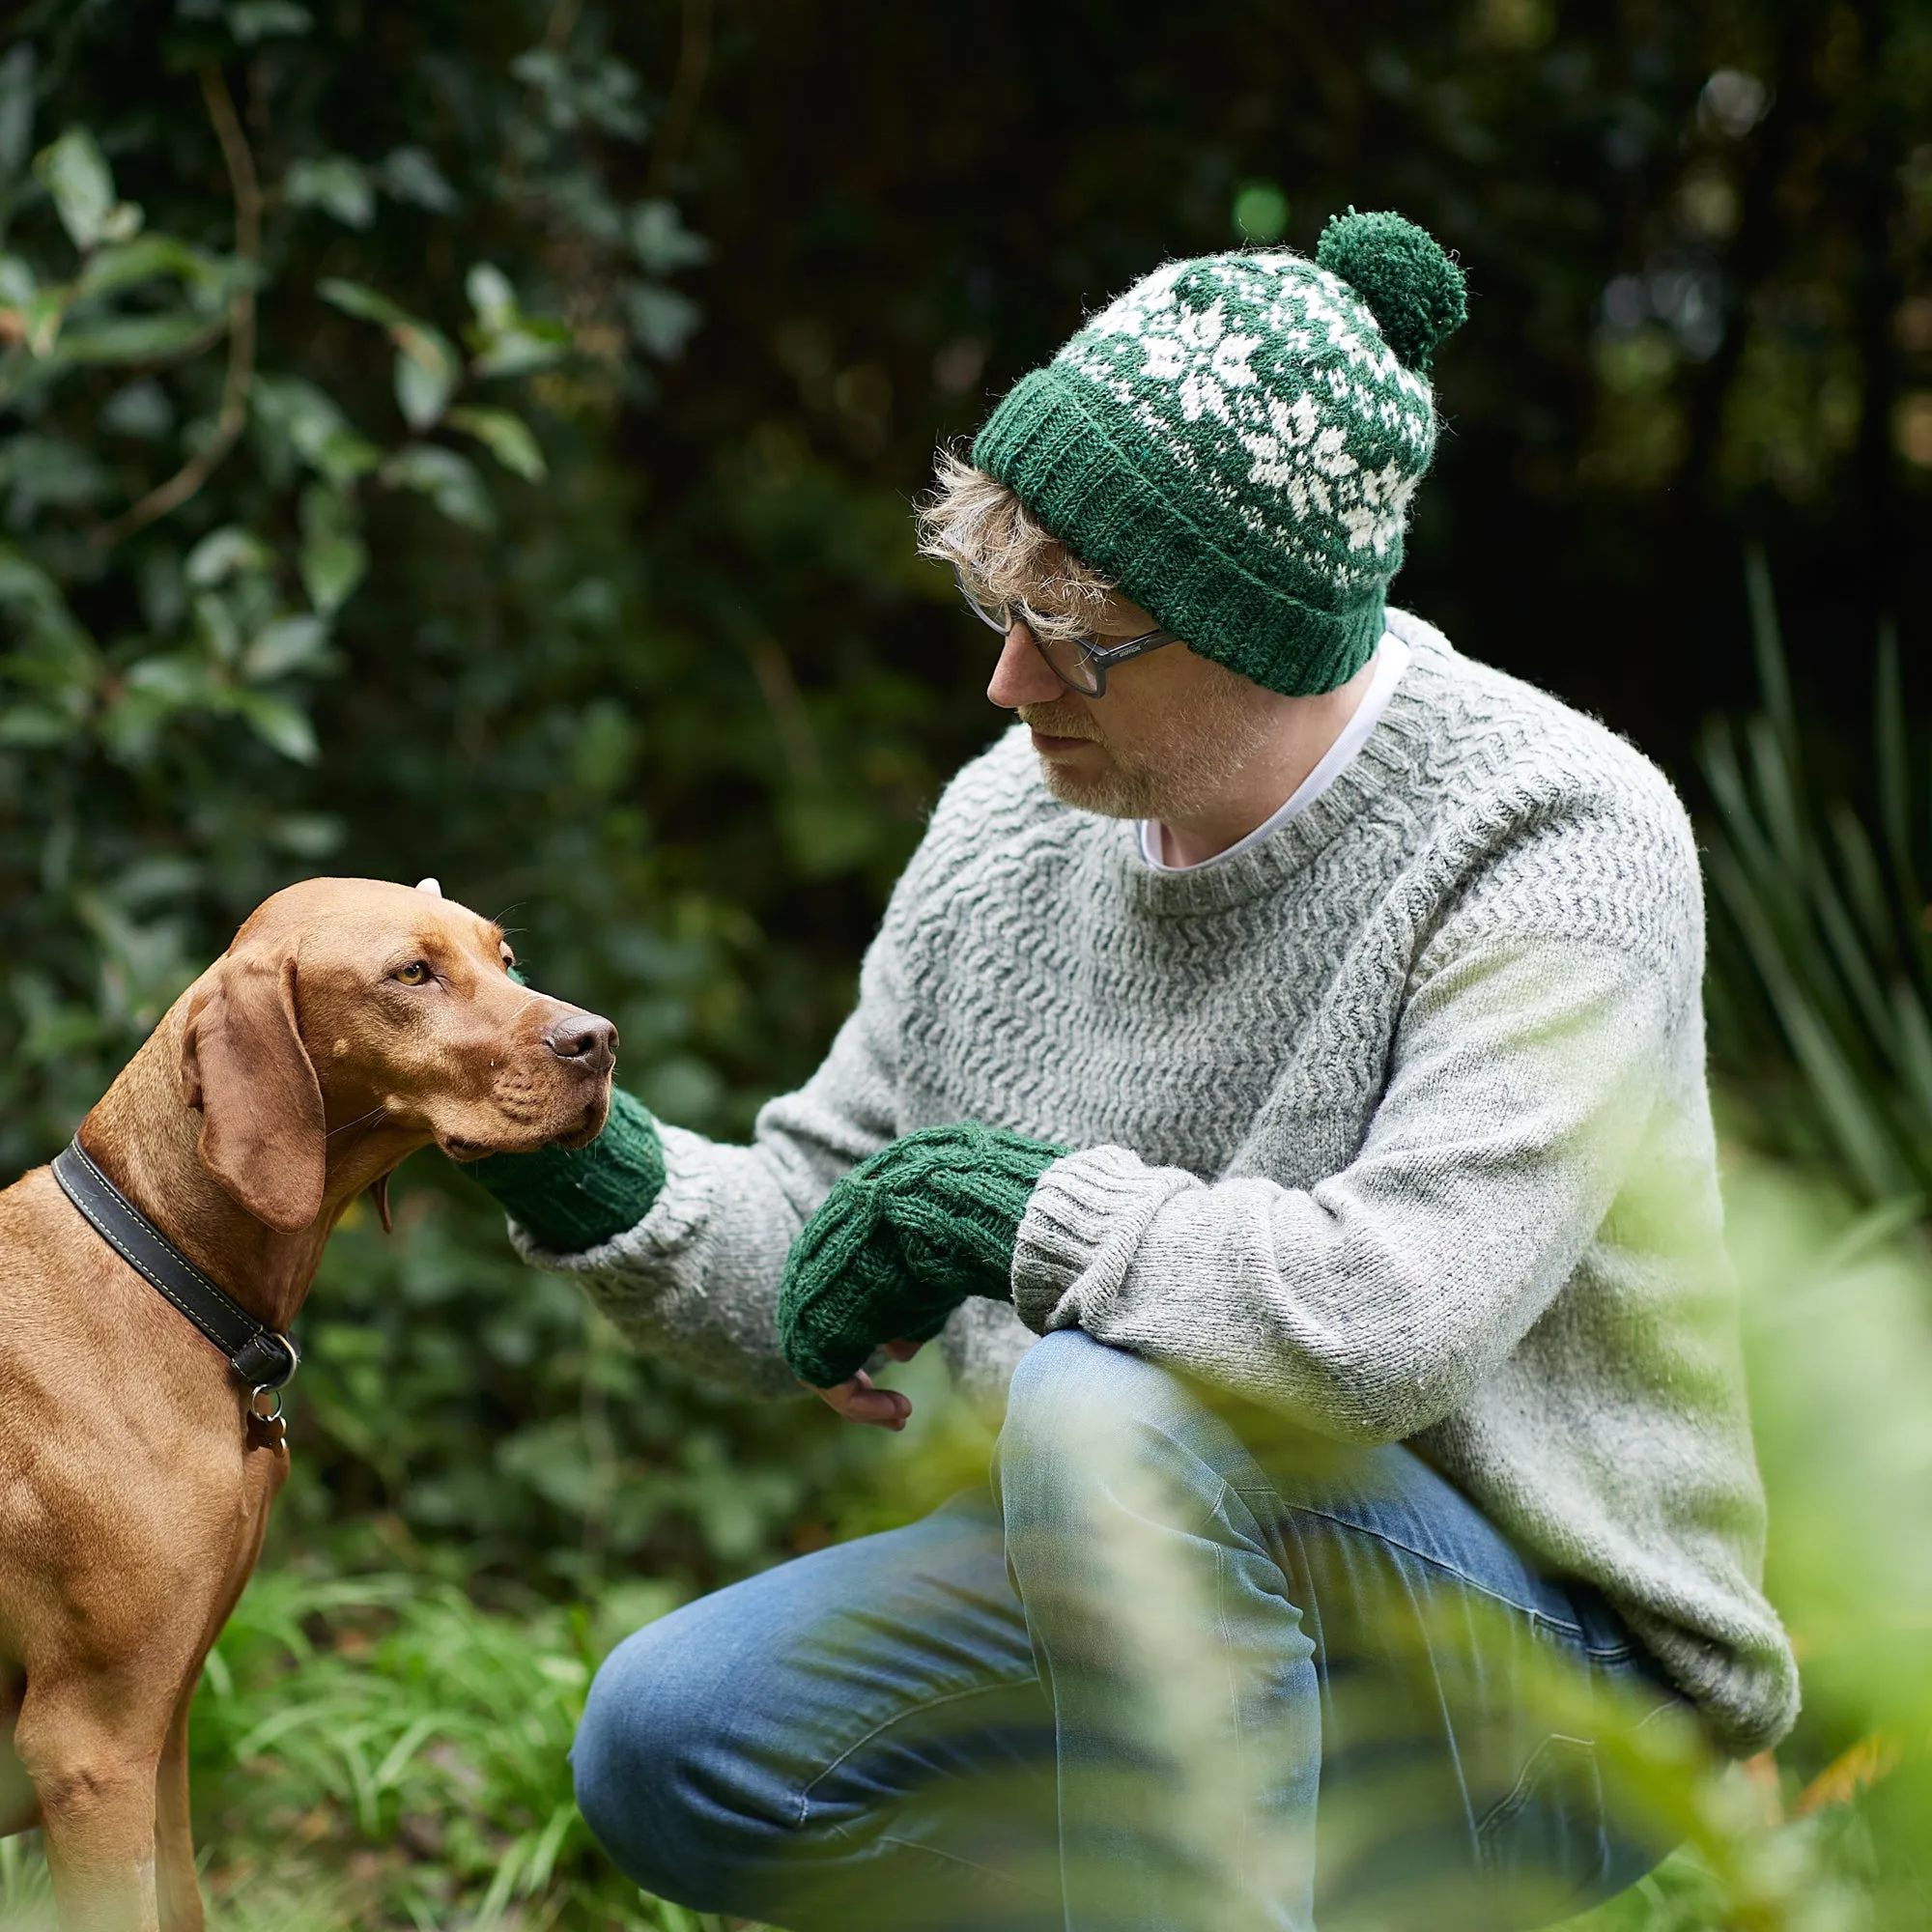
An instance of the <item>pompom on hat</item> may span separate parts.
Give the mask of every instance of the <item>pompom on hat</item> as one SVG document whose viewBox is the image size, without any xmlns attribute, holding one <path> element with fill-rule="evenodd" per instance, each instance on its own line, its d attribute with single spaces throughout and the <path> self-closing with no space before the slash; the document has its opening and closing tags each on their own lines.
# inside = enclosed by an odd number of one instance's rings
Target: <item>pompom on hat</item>
<svg viewBox="0 0 1932 1932">
<path fill-rule="evenodd" d="M 1370 658 L 1382 632 L 1385 589 L 1401 565 L 1407 507 L 1434 455 L 1436 422 L 1428 374 L 1435 348 L 1465 319 L 1463 274 L 1427 232 L 1396 213 L 1349 212 L 1327 223 L 1313 261 L 1286 249 L 1247 250 L 1172 262 L 1135 284 L 1006 395 L 973 443 L 973 462 L 1008 485 L 1049 530 L 1198 652 L 1276 692 L 1308 696 L 1345 684 Z"/>
</svg>

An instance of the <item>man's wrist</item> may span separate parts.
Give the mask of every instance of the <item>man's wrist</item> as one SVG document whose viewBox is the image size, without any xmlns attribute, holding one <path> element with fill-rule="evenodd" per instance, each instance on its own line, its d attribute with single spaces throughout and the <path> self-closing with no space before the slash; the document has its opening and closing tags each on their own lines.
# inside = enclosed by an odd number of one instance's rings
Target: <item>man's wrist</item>
<svg viewBox="0 0 1932 1932">
<path fill-rule="evenodd" d="M 556 1253 L 575 1253 L 595 1247 L 639 1224 L 655 1205 L 667 1179 L 663 1146 L 654 1118 L 642 1103 L 621 1090 L 612 1089 L 610 1118 L 598 1139 L 576 1151 L 554 1145 L 526 1154 L 495 1154 L 466 1169 L 538 1245 Z"/>
<path fill-rule="evenodd" d="M 1029 1195 L 1040 1173 L 1066 1150 L 975 1122 L 921 1129 L 888 1145 L 838 1182 L 789 1252 L 777 1316 L 781 1348 L 793 1371 L 813 1387 L 840 1384 L 867 1360 L 875 1347 L 898 1338 L 921 1342 L 936 1337 L 958 1303 L 972 1295 L 1009 1300 L 1012 1247 Z"/>
</svg>

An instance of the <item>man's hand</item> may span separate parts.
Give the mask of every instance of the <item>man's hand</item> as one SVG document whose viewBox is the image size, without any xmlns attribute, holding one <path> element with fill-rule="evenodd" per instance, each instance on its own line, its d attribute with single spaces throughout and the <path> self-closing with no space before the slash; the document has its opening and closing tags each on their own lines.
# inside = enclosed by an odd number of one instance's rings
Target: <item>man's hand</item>
<svg viewBox="0 0 1932 1932">
<path fill-rule="evenodd" d="M 890 1337 L 921 1342 L 936 1337 L 957 1305 L 971 1294 L 1010 1300 L 1009 1277 L 1017 1233 L 1035 1181 L 1065 1150 L 973 1122 L 919 1130 L 888 1145 L 838 1180 L 791 1246 L 776 1316 L 780 1348 L 795 1375 L 816 1390 L 844 1389 L 857 1383 L 864 1362 Z"/>
<path fill-rule="evenodd" d="M 879 1389 L 863 1369 L 848 1380 L 830 1388 L 819 1388 L 812 1391 L 838 1413 L 852 1422 L 885 1427 L 895 1432 L 902 1430 L 913 1409 L 910 1399 L 896 1390 Z M 916 1342 L 900 1340 L 886 1344 L 886 1352 L 897 1361 L 911 1360 L 922 1345 Z"/>
</svg>

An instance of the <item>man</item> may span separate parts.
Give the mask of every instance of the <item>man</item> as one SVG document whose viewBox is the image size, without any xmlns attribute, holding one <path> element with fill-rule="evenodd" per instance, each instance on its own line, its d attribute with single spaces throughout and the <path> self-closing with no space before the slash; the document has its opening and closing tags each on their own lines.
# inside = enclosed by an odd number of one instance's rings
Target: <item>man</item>
<svg viewBox="0 0 1932 1932">
<path fill-rule="evenodd" d="M 752 1148 L 721 1148 L 621 1103 L 595 1149 L 483 1164 L 532 1260 L 571 1271 L 637 1342 L 759 1394 L 809 1383 L 851 1419 L 898 1428 L 908 1408 L 867 1366 L 933 1339 L 967 1394 L 1005 1412 L 990 1488 L 906 1528 L 818 1552 L 691 1605 L 621 1645 L 596 1680 L 575 1754 L 580 1803 L 597 1836 L 642 1885 L 676 1901 L 798 1926 L 1215 1927 L 1538 1922 L 1616 1889 L 1656 1856 L 1605 1772 L 1643 1725 L 1690 1712 L 1721 1750 L 1761 1749 L 1792 1720 L 1796 1672 L 1760 1581 L 1763 1506 L 1746 1419 L 1702 1064 L 1700 885 L 1689 823 L 1662 775 L 1595 722 L 1468 658 L 1383 599 L 1435 436 L 1430 352 L 1463 315 L 1461 271 L 1400 216 L 1351 214 L 1330 223 L 1314 262 L 1277 250 L 1173 263 L 1131 289 L 1009 394 L 924 510 L 923 541 L 1005 640 L 988 695 L 1021 723 L 948 788 L 867 957 L 857 1008 L 810 1082 L 762 1110 Z"/>
</svg>

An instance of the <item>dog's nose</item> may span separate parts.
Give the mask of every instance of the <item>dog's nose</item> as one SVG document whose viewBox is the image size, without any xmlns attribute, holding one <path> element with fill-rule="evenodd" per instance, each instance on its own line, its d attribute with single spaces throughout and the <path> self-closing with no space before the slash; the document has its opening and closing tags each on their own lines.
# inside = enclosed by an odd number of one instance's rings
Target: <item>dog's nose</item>
<svg viewBox="0 0 1932 1932">
<path fill-rule="evenodd" d="M 545 1043 L 550 1052 L 559 1059 L 577 1064 L 592 1074 L 607 1074 L 614 1065 L 618 1039 L 617 1029 L 607 1018 L 584 1012 L 571 1012 L 555 1022 L 545 1036 Z"/>
</svg>

